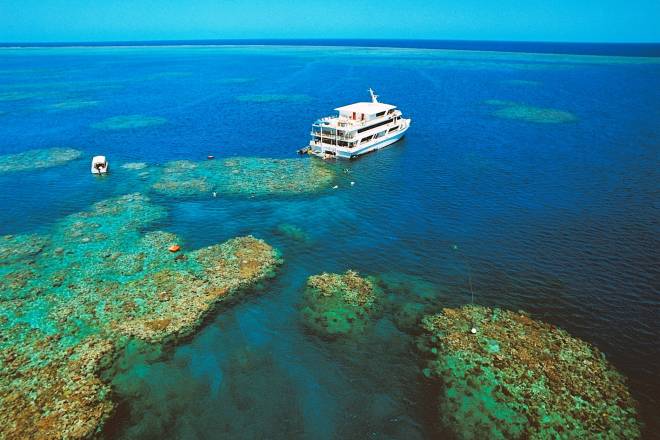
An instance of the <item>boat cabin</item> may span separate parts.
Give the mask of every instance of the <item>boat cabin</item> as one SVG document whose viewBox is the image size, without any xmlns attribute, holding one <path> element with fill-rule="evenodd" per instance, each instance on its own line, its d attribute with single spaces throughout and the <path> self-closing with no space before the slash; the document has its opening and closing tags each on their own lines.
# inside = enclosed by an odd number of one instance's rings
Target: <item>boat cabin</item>
<svg viewBox="0 0 660 440">
<path fill-rule="evenodd" d="M 339 112 L 340 119 L 343 118 L 355 121 L 363 121 L 367 122 L 393 113 L 396 107 L 392 105 L 375 102 L 359 102 L 334 109 Z"/>
</svg>

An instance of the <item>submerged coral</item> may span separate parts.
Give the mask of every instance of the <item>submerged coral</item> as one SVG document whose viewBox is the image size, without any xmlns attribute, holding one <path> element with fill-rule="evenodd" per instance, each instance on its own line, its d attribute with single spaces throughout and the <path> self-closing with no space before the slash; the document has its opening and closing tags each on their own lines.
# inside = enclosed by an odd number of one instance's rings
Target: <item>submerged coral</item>
<svg viewBox="0 0 660 440">
<path fill-rule="evenodd" d="M 329 188 L 336 177 L 335 171 L 329 166 L 319 161 L 304 159 L 273 159 L 250 157 L 236 157 L 223 160 L 213 160 L 200 162 L 182 161 L 169 162 L 160 170 L 161 174 L 152 185 L 152 189 L 162 194 L 174 196 L 184 196 L 207 195 L 214 191 L 218 194 L 258 196 L 273 195 L 286 195 L 316 192 Z"/>
<path fill-rule="evenodd" d="M 507 101 L 491 100 L 485 102 L 490 105 L 503 106 L 492 114 L 498 117 L 508 119 L 522 120 L 529 122 L 551 124 L 573 122 L 577 121 L 577 117 L 571 113 L 557 109 L 536 107 Z"/>
<path fill-rule="evenodd" d="M 57 111 L 70 110 L 74 110 L 98 106 L 99 101 L 93 100 L 71 100 L 69 101 L 65 101 L 49 105 L 44 108 Z"/>
<path fill-rule="evenodd" d="M 301 307 L 302 318 L 305 325 L 320 336 L 331 337 L 360 333 L 367 327 L 380 310 L 380 302 L 382 298 L 382 292 L 373 278 L 362 278 L 357 272 L 349 270 L 344 275 L 338 274 L 325 273 L 309 277 L 303 296 Z"/>
<path fill-rule="evenodd" d="M 73 214 L 57 222 L 48 237 L 31 235 L 0 238 L 0 346 L 0 409 L 13 423 L 6 429 L 10 437 L 29 437 L 36 428 L 43 437 L 79 438 L 94 434 L 113 408 L 107 397 L 109 390 L 95 372 L 128 340 L 135 337 L 148 342 L 167 341 L 190 334 L 216 304 L 272 275 L 279 260 L 277 252 L 266 243 L 250 236 L 236 238 L 221 244 L 187 252 L 172 253 L 167 248 L 182 241 L 173 234 L 160 231 L 140 232 L 164 217 L 166 212 L 140 193 L 97 202 L 91 210 Z"/>
<path fill-rule="evenodd" d="M 141 170 L 147 167 L 148 165 L 147 163 L 143 162 L 130 162 L 122 165 L 121 164 L 121 168 L 131 170 Z"/>
<path fill-rule="evenodd" d="M 596 348 L 551 325 L 532 319 L 526 314 L 477 306 L 466 306 L 459 309 L 444 309 L 441 314 L 427 316 L 422 320 L 426 335 L 420 339 L 419 347 L 431 357 L 424 372 L 429 377 L 440 379 L 443 390 L 439 399 L 442 423 L 462 438 L 640 438 L 640 431 L 636 411 L 636 405 L 626 387 L 624 379 Z"/>
<path fill-rule="evenodd" d="M 400 331 L 412 334 L 420 334 L 420 322 L 423 317 L 438 309 L 446 299 L 439 287 L 419 277 L 407 274 L 394 272 L 379 275 L 378 280 L 386 293 L 384 302 L 393 322 Z"/>
<path fill-rule="evenodd" d="M 107 118 L 100 122 L 91 125 L 93 126 L 91 127 L 102 130 L 111 130 L 134 129 L 161 125 L 166 123 L 168 120 L 162 117 L 142 115 L 138 114 L 134 115 L 124 115 Z"/>
<path fill-rule="evenodd" d="M 77 159 L 81 157 L 82 151 L 70 148 L 51 148 L 47 149 L 40 149 L 30 150 L 16 154 L 0 155 L 0 174 L 4 173 L 54 167 Z"/>
<path fill-rule="evenodd" d="M 310 237 L 306 231 L 300 227 L 293 224 L 287 223 L 283 223 L 276 226 L 275 233 L 277 234 L 295 241 L 303 243 L 307 243 L 310 241 Z"/>
</svg>

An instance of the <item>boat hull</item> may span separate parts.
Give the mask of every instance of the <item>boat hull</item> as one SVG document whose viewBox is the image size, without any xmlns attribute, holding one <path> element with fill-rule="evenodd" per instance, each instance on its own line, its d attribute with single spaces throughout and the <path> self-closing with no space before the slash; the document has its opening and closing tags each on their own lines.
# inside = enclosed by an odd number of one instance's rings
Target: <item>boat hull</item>
<svg viewBox="0 0 660 440">
<path fill-rule="evenodd" d="M 330 145 L 321 147 L 317 146 L 311 146 L 311 153 L 319 157 L 325 158 L 329 156 L 344 159 L 353 159 L 386 147 L 395 143 L 403 138 L 409 126 L 407 126 L 402 130 L 391 134 L 391 136 L 387 136 L 383 139 L 365 146 L 351 150 L 343 148 L 338 148 Z"/>
</svg>

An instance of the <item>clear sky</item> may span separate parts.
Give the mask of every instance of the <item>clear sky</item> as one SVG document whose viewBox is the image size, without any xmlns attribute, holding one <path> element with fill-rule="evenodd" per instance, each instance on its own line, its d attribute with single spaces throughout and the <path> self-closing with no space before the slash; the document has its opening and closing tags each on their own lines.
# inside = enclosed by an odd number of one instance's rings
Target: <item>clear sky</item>
<svg viewBox="0 0 660 440">
<path fill-rule="evenodd" d="M 464 0 L 460 1 L 426 0 L 247 0 L 187 0 L 0 0 L 0 42 L 89 41 L 175 39 L 252 38 L 387 38 L 554 41 L 611 42 L 660 42 L 660 0 L 504 0 L 490 1 Z"/>
</svg>

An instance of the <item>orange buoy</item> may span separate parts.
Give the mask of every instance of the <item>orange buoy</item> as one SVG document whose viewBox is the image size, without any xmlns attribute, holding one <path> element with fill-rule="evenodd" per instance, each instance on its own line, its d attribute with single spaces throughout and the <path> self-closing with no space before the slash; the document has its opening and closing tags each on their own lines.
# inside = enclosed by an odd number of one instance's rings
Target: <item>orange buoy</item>
<svg viewBox="0 0 660 440">
<path fill-rule="evenodd" d="M 168 250 L 171 252 L 178 252 L 180 250 L 180 246 L 178 245 L 173 245 L 168 248 Z"/>
</svg>

